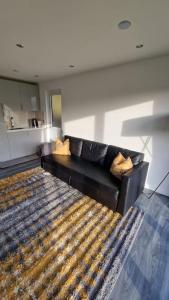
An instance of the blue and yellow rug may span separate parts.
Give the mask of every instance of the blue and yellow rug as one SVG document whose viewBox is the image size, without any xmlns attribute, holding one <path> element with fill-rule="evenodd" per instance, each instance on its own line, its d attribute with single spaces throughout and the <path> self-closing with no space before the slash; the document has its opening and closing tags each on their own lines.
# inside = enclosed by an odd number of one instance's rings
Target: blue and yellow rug
<svg viewBox="0 0 169 300">
<path fill-rule="evenodd" d="M 144 214 L 136 208 L 131 208 L 123 219 L 118 212 L 114 212 L 78 191 L 40 168 L 36 168 L 31 170 L 0 180 L 0 295 L 0 299 L 55 299 L 59 300 L 68 299 L 108 299 L 109 294 L 115 283 L 122 268 L 125 259 L 135 237 Z"/>
</svg>

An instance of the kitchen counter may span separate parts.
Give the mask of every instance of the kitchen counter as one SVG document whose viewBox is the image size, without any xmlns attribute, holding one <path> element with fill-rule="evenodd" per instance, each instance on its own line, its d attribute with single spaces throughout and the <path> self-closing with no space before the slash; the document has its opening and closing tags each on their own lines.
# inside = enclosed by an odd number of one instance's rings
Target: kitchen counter
<svg viewBox="0 0 169 300">
<path fill-rule="evenodd" d="M 18 132 L 23 131 L 21 132 L 26 131 L 31 131 L 40 130 L 48 128 L 49 127 L 38 127 L 36 128 L 28 128 L 14 129 L 8 129 L 7 132 L 10 133 L 14 132 Z"/>
</svg>

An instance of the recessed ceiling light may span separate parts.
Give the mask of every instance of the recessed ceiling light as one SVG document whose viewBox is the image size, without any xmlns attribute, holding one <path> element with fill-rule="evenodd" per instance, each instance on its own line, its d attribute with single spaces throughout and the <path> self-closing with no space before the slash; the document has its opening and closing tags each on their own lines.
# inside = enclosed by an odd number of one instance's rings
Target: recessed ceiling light
<svg viewBox="0 0 169 300">
<path fill-rule="evenodd" d="M 144 45 L 143 44 L 139 44 L 135 46 L 137 47 L 136 48 L 138 49 L 143 48 Z"/>
<path fill-rule="evenodd" d="M 13 69 L 13 73 L 14 72 L 18 73 L 20 71 L 16 69 Z"/>
<path fill-rule="evenodd" d="M 37 78 L 40 76 L 38 75 L 33 76 Z"/>
<path fill-rule="evenodd" d="M 76 66 L 72 65 L 69 65 L 69 68 L 74 68 Z"/>
<path fill-rule="evenodd" d="M 124 21 L 120 21 L 118 24 L 119 29 L 124 30 L 128 29 L 131 25 L 131 21 L 127 20 L 122 20 Z"/>
<path fill-rule="evenodd" d="M 19 48 L 24 48 L 23 44 L 19 43 L 18 43 L 15 45 Z"/>
</svg>

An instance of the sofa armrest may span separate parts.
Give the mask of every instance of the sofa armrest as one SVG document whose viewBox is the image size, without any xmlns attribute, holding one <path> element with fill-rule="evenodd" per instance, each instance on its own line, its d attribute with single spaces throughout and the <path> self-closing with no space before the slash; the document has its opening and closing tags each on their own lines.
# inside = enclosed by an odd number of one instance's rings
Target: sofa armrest
<svg viewBox="0 0 169 300">
<path fill-rule="evenodd" d="M 51 142 L 47 143 L 48 142 L 44 143 L 39 146 L 39 150 L 38 153 L 40 157 L 45 156 L 51 154 L 54 149 L 54 145 L 53 144 L 55 143 Z"/>
<path fill-rule="evenodd" d="M 117 206 L 117 211 L 121 213 L 121 214 L 125 214 L 127 211 L 134 203 L 138 197 L 143 191 L 147 174 L 149 163 L 143 161 L 136 166 L 131 170 L 126 173 L 122 176 L 122 180 L 120 189 L 120 193 Z"/>
</svg>

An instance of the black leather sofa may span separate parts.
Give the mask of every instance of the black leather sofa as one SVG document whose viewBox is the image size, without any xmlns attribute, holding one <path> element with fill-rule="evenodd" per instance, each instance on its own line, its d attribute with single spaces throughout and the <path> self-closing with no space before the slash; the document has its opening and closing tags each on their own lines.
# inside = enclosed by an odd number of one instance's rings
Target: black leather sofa
<svg viewBox="0 0 169 300">
<path fill-rule="evenodd" d="M 70 146 L 71 156 L 53 155 L 52 153 L 53 143 L 48 144 L 46 143 L 40 146 L 42 167 L 70 185 L 74 187 L 83 193 L 95 199 L 99 202 L 105 205 L 114 211 L 117 211 L 124 215 L 126 212 L 133 204 L 143 190 L 146 178 L 148 167 L 148 163 L 143 161 L 144 157 L 144 154 L 114 146 L 104 144 L 78 138 L 69 136 L 65 136 L 64 139 L 69 138 L 70 142 Z M 125 157 L 130 156 L 134 165 L 133 169 L 124 174 L 120 180 L 112 175 L 109 170 L 113 160 L 120 151 Z"/>
</svg>

